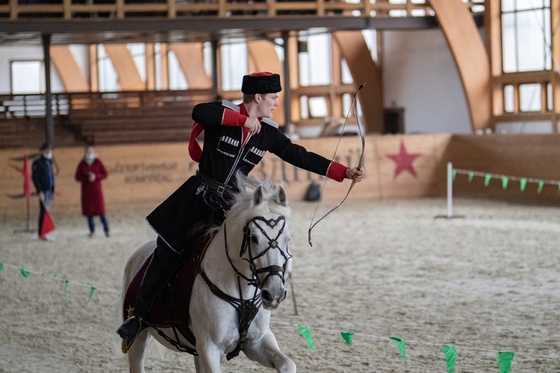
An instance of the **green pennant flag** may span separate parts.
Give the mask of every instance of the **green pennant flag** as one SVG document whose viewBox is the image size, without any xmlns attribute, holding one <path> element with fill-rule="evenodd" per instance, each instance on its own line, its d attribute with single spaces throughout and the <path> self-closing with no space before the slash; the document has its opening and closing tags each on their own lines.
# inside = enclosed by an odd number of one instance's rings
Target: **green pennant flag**
<svg viewBox="0 0 560 373">
<path fill-rule="evenodd" d="M 53 277 L 57 277 L 58 274 L 57 271 L 52 270 L 50 271 L 45 275 L 47 276 L 52 275 Z"/>
<path fill-rule="evenodd" d="M 20 273 L 22 274 L 24 278 L 28 278 L 30 276 L 30 272 L 24 269 L 20 269 Z"/>
<path fill-rule="evenodd" d="M 406 346 L 404 340 L 403 340 L 400 338 L 394 336 L 390 336 L 390 339 L 394 340 L 403 361 L 404 362 L 406 362 Z"/>
<path fill-rule="evenodd" d="M 448 373 L 453 373 L 455 372 L 456 352 L 456 348 L 452 346 L 444 345 L 442 347 L 444 355 L 446 360 L 447 368 Z"/>
<path fill-rule="evenodd" d="M 3 269 L 3 263 L 0 262 L 0 273 Z"/>
<path fill-rule="evenodd" d="M 503 189 L 506 189 L 509 181 L 509 178 L 506 176 L 502 176 L 502 185 Z"/>
<path fill-rule="evenodd" d="M 355 332 L 350 331 L 348 332 L 341 332 L 341 335 L 342 337 L 348 345 L 352 345 L 352 340 L 354 333 Z"/>
<path fill-rule="evenodd" d="M 500 373 L 509 373 L 511 370 L 511 363 L 514 357 L 514 353 L 512 352 L 498 352 L 498 362 Z"/>
<path fill-rule="evenodd" d="M 474 176 L 474 172 L 472 171 L 470 171 L 468 175 L 468 182 L 471 182 L 472 181 Z"/>
<path fill-rule="evenodd" d="M 455 181 L 457 173 L 457 170 L 456 169 L 452 169 L 452 180 Z"/>
<path fill-rule="evenodd" d="M 311 332 L 310 328 L 305 326 L 299 326 L 298 328 L 301 335 L 305 338 L 309 349 L 310 349 L 313 351 L 315 351 L 315 346 L 312 339 Z"/>
<path fill-rule="evenodd" d="M 65 280 L 65 284 L 64 289 L 66 302 L 68 302 L 69 298 L 69 281 L 67 280 Z"/>
<path fill-rule="evenodd" d="M 558 185 L 557 193 L 560 193 L 560 182 Z"/>
<path fill-rule="evenodd" d="M 537 193 L 539 193 L 539 195 L 542 191 L 544 185 L 544 181 L 543 180 L 539 180 Z"/>
<path fill-rule="evenodd" d="M 492 175 L 490 174 L 486 174 L 485 177 L 484 185 L 487 187 L 488 186 L 490 181 L 492 177 Z"/>
<path fill-rule="evenodd" d="M 526 178 L 521 178 L 520 181 L 520 190 L 523 192 L 525 189 L 526 188 L 527 180 Z"/>
<path fill-rule="evenodd" d="M 96 289 L 96 287 L 91 286 L 90 289 L 89 295 L 87 301 L 86 300 L 86 305 L 88 304 L 92 297 Z"/>
</svg>

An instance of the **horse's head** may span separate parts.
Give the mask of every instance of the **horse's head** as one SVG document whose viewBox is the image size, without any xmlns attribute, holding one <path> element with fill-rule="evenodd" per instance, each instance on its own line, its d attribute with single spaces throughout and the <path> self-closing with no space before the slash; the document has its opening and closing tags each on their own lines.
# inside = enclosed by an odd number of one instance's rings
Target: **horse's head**
<svg viewBox="0 0 560 373">
<path fill-rule="evenodd" d="M 285 298 L 287 293 L 284 283 L 286 269 L 291 256 L 288 247 L 290 235 L 285 216 L 290 212 L 287 202 L 285 190 L 281 187 L 277 187 L 274 194 L 267 197 L 263 186 L 259 185 L 253 192 L 250 205 L 254 212 L 247 221 L 243 230 L 244 238 L 240 256 L 250 264 L 252 273 L 261 292 L 262 301 L 264 309 L 276 309 Z"/>
</svg>

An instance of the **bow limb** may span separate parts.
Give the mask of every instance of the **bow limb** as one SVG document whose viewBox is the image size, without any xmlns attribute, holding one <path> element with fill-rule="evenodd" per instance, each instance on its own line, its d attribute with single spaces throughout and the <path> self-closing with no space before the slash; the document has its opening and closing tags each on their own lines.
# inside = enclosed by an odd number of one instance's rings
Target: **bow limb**
<svg viewBox="0 0 560 373">
<path fill-rule="evenodd" d="M 363 162 L 365 146 L 365 138 L 362 127 L 359 114 L 358 115 L 357 95 L 360 90 L 364 87 L 366 83 L 362 83 L 357 89 L 354 93 L 352 101 L 353 106 L 354 110 L 357 120 L 358 128 L 361 139 L 361 152 L 357 168 L 360 169 L 363 167 Z M 308 242 L 311 247 L 312 243 L 311 235 L 312 229 L 321 221 L 341 206 L 345 202 L 354 186 L 357 183 L 353 180 L 346 194 L 342 200 L 319 219 L 313 223 L 314 215 L 310 226 L 308 230 Z M 343 126 L 341 132 L 339 139 L 340 144 L 340 139 L 343 134 L 343 130 L 346 125 L 350 112 L 349 112 L 346 118 Z M 335 150 L 335 156 L 338 148 L 338 144 Z M 334 154 L 333 157 L 334 160 Z"/>
</svg>

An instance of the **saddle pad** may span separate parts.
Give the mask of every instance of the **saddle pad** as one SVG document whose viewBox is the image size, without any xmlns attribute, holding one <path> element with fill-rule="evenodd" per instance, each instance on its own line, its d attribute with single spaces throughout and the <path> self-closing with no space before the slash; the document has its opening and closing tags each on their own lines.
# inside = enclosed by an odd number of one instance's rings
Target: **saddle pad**
<svg viewBox="0 0 560 373">
<path fill-rule="evenodd" d="M 175 326 L 181 330 L 188 329 L 189 307 L 193 284 L 200 266 L 200 256 L 206 246 L 209 242 L 211 238 L 206 238 L 197 247 L 196 254 L 192 255 L 173 272 L 169 279 L 167 284 L 157 297 L 152 308 L 146 317 L 147 321 L 155 326 L 164 327 Z M 139 288 L 152 255 L 150 255 L 136 275 L 128 287 L 123 305 L 123 319 L 125 320 L 132 315 Z"/>
</svg>

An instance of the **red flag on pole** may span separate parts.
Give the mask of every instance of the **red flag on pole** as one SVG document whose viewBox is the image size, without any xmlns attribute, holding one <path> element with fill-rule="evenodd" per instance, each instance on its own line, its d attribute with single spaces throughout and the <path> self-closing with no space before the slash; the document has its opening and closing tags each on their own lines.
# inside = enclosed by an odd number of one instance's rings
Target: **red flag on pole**
<svg viewBox="0 0 560 373">
<path fill-rule="evenodd" d="M 25 198 L 30 198 L 31 196 L 31 176 L 28 163 L 28 159 L 27 155 L 24 155 L 23 163 L 23 167 L 21 171 L 23 174 L 23 180 L 24 178 L 23 187 L 23 194 Z"/>
<path fill-rule="evenodd" d="M 55 227 L 51 217 L 49 211 L 45 209 L 44 215 L 40 229 L 39 236 L 42 239 L 46 239 L 46 235 L 51 232 L 54 231 Z"/>
</svg>

